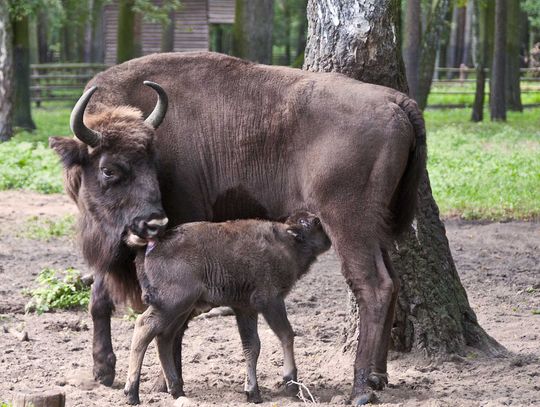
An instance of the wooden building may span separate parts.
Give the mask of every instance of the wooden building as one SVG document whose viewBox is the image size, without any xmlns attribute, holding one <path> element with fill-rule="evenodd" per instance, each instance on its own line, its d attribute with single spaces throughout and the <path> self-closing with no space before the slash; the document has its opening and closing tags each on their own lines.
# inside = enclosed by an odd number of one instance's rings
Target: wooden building
<svg viewBox="0 0 540 407">
<path fill-rule="evenodd" d="M 182 0 L 180 10 L 174 13 L 174 51 L 194 51 L 209 50 L 210 34 L 210 24 L 234 24 L 235 0 Z M 111 65 L 116 63 L 116 53 L 118 18 L 118 1 L 111 1 L 104 7 L 104 23 L 105 63 Z M 162 25 L 143 20 L 142 27 L 142 54 L 145 55 L 161 51 Z M 155 2 L 159 5 L 159 0 Z"/>
</svg>

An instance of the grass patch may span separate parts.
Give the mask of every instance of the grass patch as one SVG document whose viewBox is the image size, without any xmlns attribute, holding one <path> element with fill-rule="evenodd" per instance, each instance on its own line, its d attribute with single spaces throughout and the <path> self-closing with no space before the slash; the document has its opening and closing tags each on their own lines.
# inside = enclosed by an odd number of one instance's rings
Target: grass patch
<svg viewBox="0 0 540 407">
<path fill-rule="evenodd" d="M 444 216 L 458 215 L 466 219 L 484 219 L 491 220 L 516 219 L 540 219 L 540 109 L 531 109 L 521 113 L 508 112 L 508 123 L 494 122 L 487 121 L 480 123 L 470 123 L 470 109 L 439 111 L 425 111 L 428 131 L 428 166 L 434 196 Z"/>
<path fill-rule="evenodd" d="M 25 293 L 31 296 L 31 300 L 26 304 L 25 309 L 28 312 L 35 312 L 39 314 L 59 309 L 68 309 L 84 307 L 88 306 L 90 298 L 90 289 L 82 282 L 80 272 L 72 268 L 67 269 L 62 273 L 56 269 L 47 268 L 42 270 L 37 278 L 38 288 L 31 290 L 25 290 Z"/>
<path fill-rule="evenodd" d="M 10 142 L 0 143 L 0 190 L 13 189 L 20 189 L 31 190 L 43 193 L 59 193 L 63 191 L 62 175 L 58 157 L 48 146 L 48 136 L 65 136 L 70 134 L 69 127 L 69 121 L 70 109 L 63 105 L 46 108 L 33 109 L 33 116 L 38 130 L 31 133 L 25 131 L 18 133 Z"/>
<path fill-rule="evenodd" d="M 57 219 L 46 218 L 35 216 L 30 217 L 26 220 L 21 233 L 20 236 L 31 239 L 48 241 L 52 238 L 56 238 L 72 236 L 74 232 L 75 218 L 73 215 L 67 215 Z"/>
</svg>

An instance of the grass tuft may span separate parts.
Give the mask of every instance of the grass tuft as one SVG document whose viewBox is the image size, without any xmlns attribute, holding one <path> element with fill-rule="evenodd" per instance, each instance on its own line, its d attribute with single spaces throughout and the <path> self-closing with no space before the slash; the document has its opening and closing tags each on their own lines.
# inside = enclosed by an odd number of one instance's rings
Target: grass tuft
<svg viewBox="0 0 540 407">
<path fill-rule="evenodd" d="M 47 241 L 53 238 L 58 238 L 72 236 L 74 233 L 75 217 L 72 215 L 67 215 L 57 219 L 46 218 L 35 216 L 29 217 L 25 222 L 20 236 L 31 239 Z"/>
</svg>

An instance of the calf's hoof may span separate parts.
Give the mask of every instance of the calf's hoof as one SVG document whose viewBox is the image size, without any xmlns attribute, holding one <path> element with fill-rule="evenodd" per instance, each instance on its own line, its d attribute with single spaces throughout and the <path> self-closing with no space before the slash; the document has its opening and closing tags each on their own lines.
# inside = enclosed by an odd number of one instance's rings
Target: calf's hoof
<svg viewBox="0 0 540 407">
<path fill-rule="evenodd" d="M 247 402 L 258 404 L 263 402 L 259 389 L 255 389 L 255 390 L 245 392 L 247 397 Z"/>
<path fill-rule="evenodd" d="M 116 358 L 113 352 L 106 357 L 105 362 L 95 362 L 94 364 L 93 371 L 94 379 L 100 383 L 108 387 L 112 386 L 114 381 L 115 375 L 115 368 Z"/>
<path fill-rule="evenodd" d="M 127 404 L 132 405 L 136 405 L 140 404 L 140 402 L 139 395 L 133 392 L 124 391 L 127 397 Z"/>
<path fill-rule="evenodd" d="M 299 387 L 297 384 L 288 382 L 292 379 L 286 379 L 285 377 L 284 382 L 285 394 L 290 397 L 297 397 L 299 392 Z"/>
<path fill-rule="evenodd" d="M 372 389 L 377 390 L 383 390 L 386 386 L 388 383 L 388 375 L 385 373 L 377 373 L 373 372 L 369 374 L 368 379 L 368 384 Z"/>
</svg>

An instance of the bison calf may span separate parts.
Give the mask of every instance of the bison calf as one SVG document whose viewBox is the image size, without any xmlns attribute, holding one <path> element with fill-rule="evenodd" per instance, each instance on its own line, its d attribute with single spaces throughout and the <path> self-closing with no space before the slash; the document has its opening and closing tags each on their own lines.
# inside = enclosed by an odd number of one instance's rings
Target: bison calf
<svg viewBox="0 0 540 407">
<path fill-rule="evenodd" d="M 296 380 L 297 373 L 293 349 L 293 331 L 288 320 L 284 303 L 284 299 L 298 279 L 305 274 L 318 255 L 329 249 L 330 242 L 318 218 L 305 212 L 300 212 L 288 218 L 285 223 L 250 220 L 241 220 L 222 223 L 197 222 L 185 224 L 174 229 L 158 241 L 150 241 L 146 249 L 141 249 L 136 257 L 137 272 L 143 292 L 143 299 L 150 306 L 136 321 L 131 347 L 128 375 L 125 390 L 130 405 L 139 403 L 138 389 L 142 362 L 148 344 L 156 337 L 159 356 L 169 392 L 176 398 L 184 394 L 181 373 L 177 374 L 173 354 L 173 344 L 176 333 L 182 328 L 193 311 L 219 306 L 230 306 L 234 310 L 245 356 L 247 371 L 245 385 L 248 402 L 262 402 L 256 376 L 256 366 L 260 348 L 257 326 L 258 313 L 262 313 L 268 324 L 280 340 L 284 355 L 284 381 Z M 296 391 L 295 386 L 289 386 L 288 391 Z"/>
</svg>

